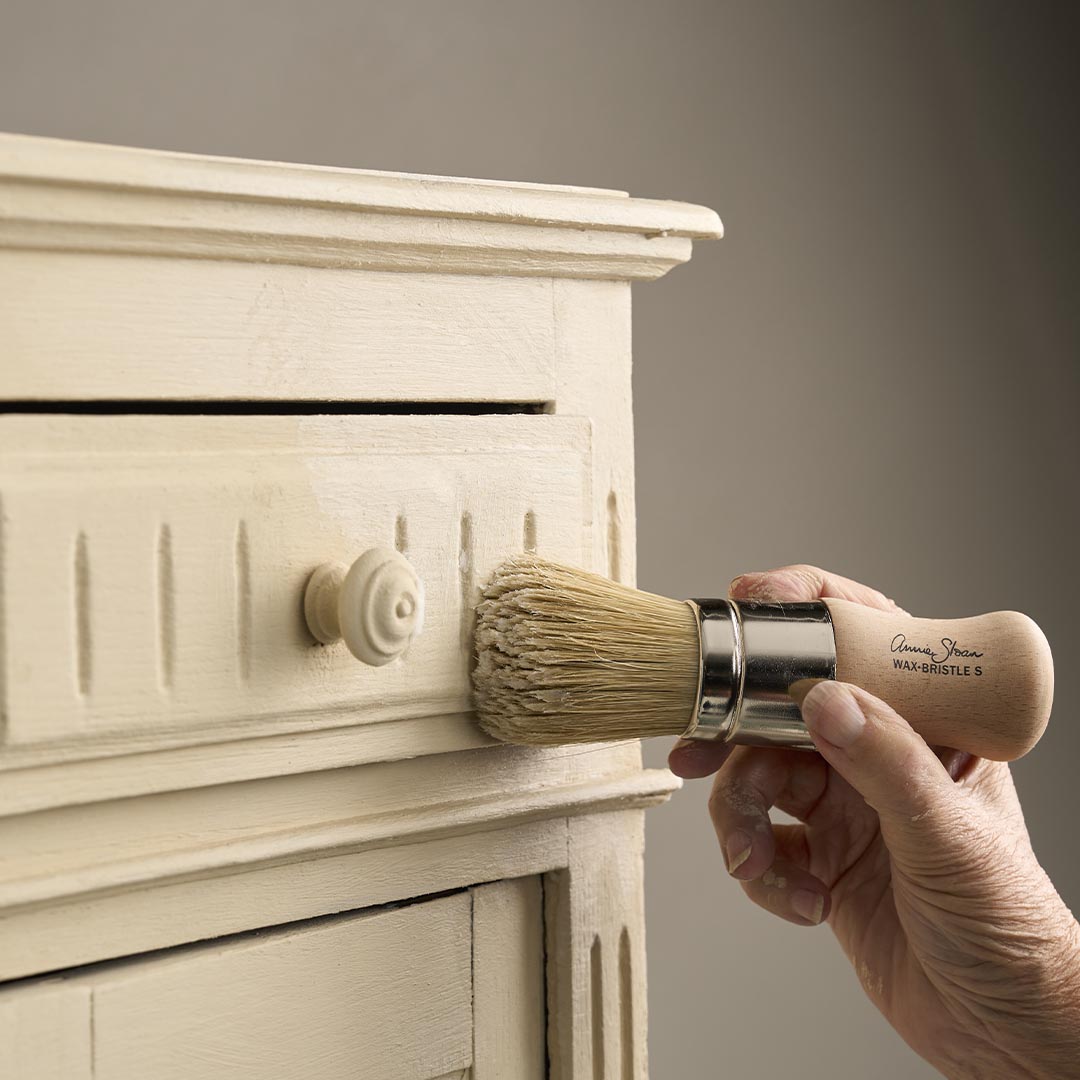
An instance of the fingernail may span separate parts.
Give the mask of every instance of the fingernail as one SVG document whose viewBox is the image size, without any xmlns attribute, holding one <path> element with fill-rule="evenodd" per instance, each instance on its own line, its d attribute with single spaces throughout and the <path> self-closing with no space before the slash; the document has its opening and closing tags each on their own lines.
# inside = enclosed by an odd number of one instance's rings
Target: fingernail
<svg viewBox="0 0 1080 1080">
<path fill-rule="evenodd" d="M 749 858 L 752 848 L 751 838 L 738 829 L 728 837 L 725 844 L 725 851 L 728 873 L 733 874 Z"/>
<path fill-rule="evenodd" d="M 820 924 L 823 918 L 825 897 L 821 894 L 805 889 L 796 889 L 791 896 L 791 905 L 794 912 L 802 918 L 814 925 Z"/>
<path fill-rule="evenodd" d="M 788 693 L 801 708 L 806 696 L 813 687 L 825 680 L 812 678 L 805 678 L 797 681 L 788 688 Z"/>
<path fill-rule="evenodd" d="M 866 719 L 855 698 L 847 687 L 836 682 L 822 681 L 813 686 L 805 695 L 801 704 L 801 714 L 809 731 L 831 745 L 842 748 L 850 746 L 865 729 Z"/>
</svg>

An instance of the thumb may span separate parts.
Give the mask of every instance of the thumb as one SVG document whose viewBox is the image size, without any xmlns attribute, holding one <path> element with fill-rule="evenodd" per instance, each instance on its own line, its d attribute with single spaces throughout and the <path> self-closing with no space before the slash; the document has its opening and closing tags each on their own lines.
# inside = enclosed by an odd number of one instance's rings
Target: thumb
<svg viewBox="0 0 1080 1080">
<path fill-rule="evenodd" d="M 906 853 L 921 862 L 920 852 L 925 853 L 928 839 L 939 849 L 952 847 L 963 832 L 964 810 L 962 795 L 938 757 L 917 732 L 887 704 L 855 686 L 831 681 L 793 686 L 792 695 L 799 701 L 804 722 L 820 754 L 851 785 L 878 814 L 884 838 L 895 857 Z"/>
</svg>

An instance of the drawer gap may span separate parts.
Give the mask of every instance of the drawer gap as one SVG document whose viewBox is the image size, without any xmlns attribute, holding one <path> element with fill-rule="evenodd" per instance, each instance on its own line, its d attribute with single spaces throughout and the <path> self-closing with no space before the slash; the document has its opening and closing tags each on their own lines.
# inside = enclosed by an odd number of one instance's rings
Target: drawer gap
<svg viewBox="0 0 1080 1080">
<path fill-rule="evenodd" d="M 264 401 L 106 400 L 94 401 L 51 400 L 47 401 L 0 401 L 0 414 L 151 415 L 231 416 L 320 415 L 536 415 L 554 412 L 554 401 L 514 402 L 428 401 L 326 401 L 312 400 Z"/>
<path fill-rule="evenodd" d="M 31 975 L 0 981 L 0 989 L 6 990 L 46 979 L 66 978 L 94 973 L 102 973 L 138 963 L 203 951 L 207 948 L 246 941 L 270 938 L 301 929 L 327 925 L 360 915 L 374 915 L 413 907 L 468 892 L 489 883 L 485 881 L 470 885 L 439 890 L 378 904 L 340 910 L 319 915 L 261 926 L 255 926 L 250 929 L 208 937 L 198 938 L 172 945 L 113 956 L 107 959 L 37 972 Z"/>
</svg>

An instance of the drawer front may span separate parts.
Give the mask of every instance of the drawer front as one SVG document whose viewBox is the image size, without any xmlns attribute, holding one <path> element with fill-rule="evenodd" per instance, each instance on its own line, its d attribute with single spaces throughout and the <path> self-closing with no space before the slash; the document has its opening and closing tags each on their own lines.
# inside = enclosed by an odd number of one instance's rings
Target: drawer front
<svg viewBox="0 0 1080 1080">
<path fill-rule="evenodd" d="M 99 1080 L 228 1078 L 348 1080 L 368 1076 L 382 1080 L 420 1080 L 461 1074 L 472 1061 L 471 897 L 466 893 L 441 900 L 377 914 L 350 916 L 200 952 L 134 966 L 128 974 L 93 988 L 94 1076 Z"/>
<path fill-rule="evenodd" d="M 71 756 L 425 716 L 467 711 L 472 609 L 485 577 L 504 556 L 532 546 L 551 557 L 583 564 L 590 550 L 589 421 L 540 415 L 503 416 L 163 417 L 7 417 L 0 421 L 0 498 L 3 506 L 2 665 L 6 749 L 59 747 Z M 324 561 L 350 562 L 373 545 L 395 545 L 410 560 L 426 589 L 425 627 L 403 656 L 382 668 L 361 664 L 342 644 L 318 645 L 307 629 L 302 607 L 305 584 Z"/>
<path fill-rule="evenodd" d="M 540 879 L 533 877 L 501 882 L 405 907 L 354 913 L 126 961 L 106 969 L 84 969 L 0 990 L 0 1074 L 9 1080 L 239 1080 L 435 1080 L 541 1080 L 545 1073 L 543 921 Z"/>
<path fill-rule="evenodd" d="M 0 368 L 0 398 L 50 400 L 242 399 L 311 401 L 316 412 L 319 400 L 544 402 L 555 398 L 553 284 L 547 279 L 364 271 L 244 262 L 4 249 L 0 238 L 0 313 L 5 359 Z"/>
</svg>

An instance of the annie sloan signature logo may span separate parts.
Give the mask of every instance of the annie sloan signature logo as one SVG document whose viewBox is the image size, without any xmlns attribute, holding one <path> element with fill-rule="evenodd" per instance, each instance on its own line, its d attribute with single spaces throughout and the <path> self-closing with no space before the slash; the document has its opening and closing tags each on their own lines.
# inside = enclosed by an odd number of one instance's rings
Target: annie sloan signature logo
<svg viewBox="0 0 1080 1080">
<path fill-rule="evenodd" d="M 981 658 L 984 654 L 979 651 L 960 648 L 956 641 L 950 638 L 942 638 L 940 650 L 934 646 L 911 645 L 907 642 L 905 634 L 896 634 L 891 643 L 891 651 L 895 653 L 918 653 L 927 656 L 934 663 L 944 663 L 953 656 L 965 658 Z"/>
<path fill-rule="evenodd" d="M 981 659 L 985 654 L 979 650 L 962 648 L 954 638 L 942 637 L 939 644 L 913 644 L 908 642 L 904 633 L 894 635 L 889 650 L 895 654 L 915 654 L 926 659 L 893 658 L 894 668 L 933 674 L 951 674 L 964 676 L 984 674 L 982 666 L 960 663 L 949 663 L 953 660 Z"/>
</svg>

